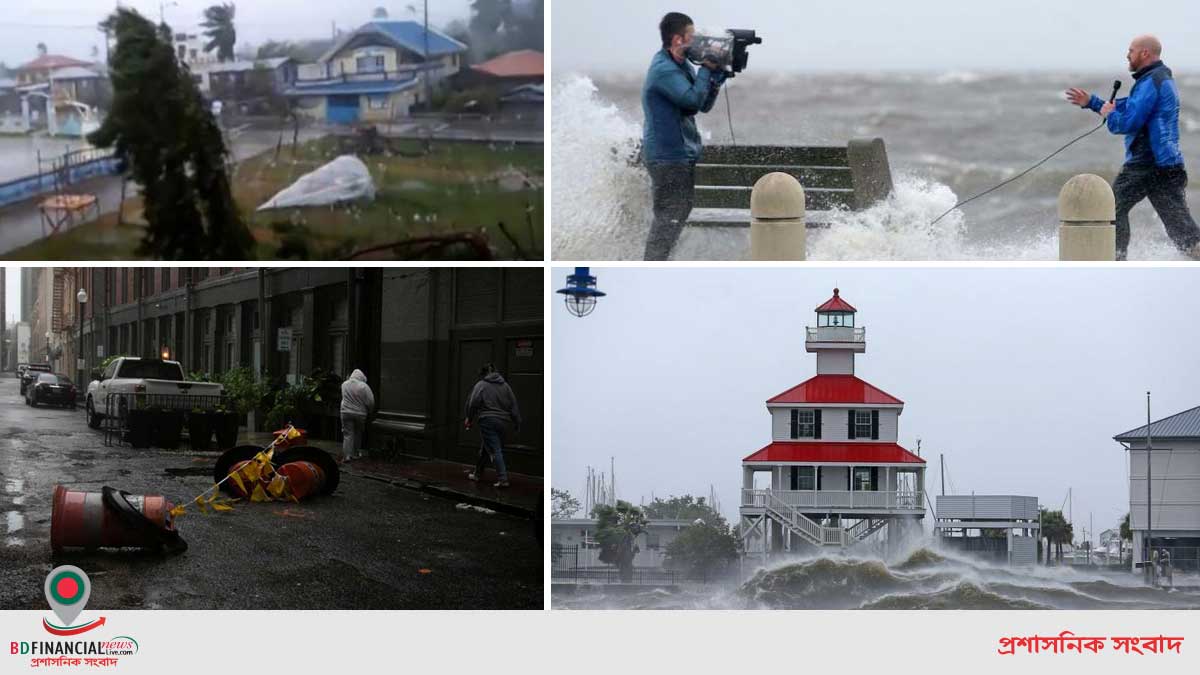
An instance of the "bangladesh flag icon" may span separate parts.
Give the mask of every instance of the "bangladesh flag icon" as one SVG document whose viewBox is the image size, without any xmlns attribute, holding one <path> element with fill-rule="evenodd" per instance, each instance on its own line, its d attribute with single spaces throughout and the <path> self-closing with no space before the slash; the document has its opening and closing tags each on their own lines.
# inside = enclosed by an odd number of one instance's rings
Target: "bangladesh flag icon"
<svg viewBox="0 0 1200 675">
<path fill-rule="evenodd" d="M 58 566 L 50 572 L 45 581 L 45 594 L 50 607 L 65 625 L 57 628 L 70 628 L 73 621 L 83 610 L 90 596 L 91 586 L 89 578 L 82 569 L 70 565 Z"/>
</svg>

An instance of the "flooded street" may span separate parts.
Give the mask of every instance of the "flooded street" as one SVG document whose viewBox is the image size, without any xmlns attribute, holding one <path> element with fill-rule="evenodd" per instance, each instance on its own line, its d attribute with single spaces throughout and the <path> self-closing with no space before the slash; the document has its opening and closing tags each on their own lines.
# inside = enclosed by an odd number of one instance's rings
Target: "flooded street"
<svg viewBox="0 0 1200 675">
<path fill-rule="evenodd" d="M 104 446 L 102 432 L 87 428 L 83 409 L 25 405 L 14 377 L 0 377 L 0 529 L 0 609 L 44 609 L 43 580 L 53 566 L 72 563 L 87 571 L 94 583 L 90 606 L 105 609 L 390 609 L 429 606 L 478 609 L 496 607 L 541 608 L 542 600 L 541 552 L 524 518 L 456 509 L 454 502 L 372 480 L 349 470 L 342 473 L 339 489 L 331 496 L 295 504 L 238 504 L 231 513 L 202 515 L 193 508 L 175 522 L 188 547 L 182 554 L 169 555 L 129 549 L 52 553 L 50 544 L 52 499 L 55 484 L 93 493 L 108 485 L 138 495 L 162 495 L 174 503 L 185 503 L 211 486 L 216 451 L 134 449 L 126 445 Z"/>
<path fill-rule="evenodd" d="M 52 137 L 42 134 L 24 136 L 0 136 L 0 183 L 37 173 L 39 151 L 44 160 L 72 151 L 92 147 L 82 138 Z M 49 165 L 43 162 L 43 168 L 48 169 Z"/>
</svg>

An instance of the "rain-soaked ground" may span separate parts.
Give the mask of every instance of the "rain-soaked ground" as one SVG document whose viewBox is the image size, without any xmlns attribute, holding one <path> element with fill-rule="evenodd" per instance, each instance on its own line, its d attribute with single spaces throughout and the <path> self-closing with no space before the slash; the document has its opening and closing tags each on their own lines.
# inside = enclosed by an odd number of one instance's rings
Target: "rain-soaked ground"
<svg viewBox="0 0 1200 675">
<path fill-rule="evenodd" d="M 541 608 L 543 603 L 542 550 L 527 519 L 455 509 L 455 503 L 345 472 L 335 495 L 295 504 L 237 504 L 232 512 L 203 515 L 192 509 L 176 523 L 190 548 L 175 556 L 127 551 L 79 552 L 53 556 L 50 549 L 51 495 L 57 483 L 76 490 L 99 491 L 105 484 L 137 494 L 160 494 L 177 503 L 187 501 L 209 487 L 216 453 L 181 450 L 134 450 L 128 446 L 104 447 L 102 433 L 87 428 L 82 410 L 25 406 L 16 379 L 0 380 L 0 609 L 46 609 L 42 582 L 56 564 L 74 564 L 85 570 L 92 580 L 91 609 L 385 609 L 414 608 Z"/>
<path fill-rule="evenodd" d="M 776 563 L 756 571 L 742 584 L 686 585 L 675 589 L 555 586 L 551 604 L 556 609 L 921 609 L 1200 609 L 1200 577 L 1175 575 L 1175 589 L 1150 588 L 1142 583 L 1141 576 L 1119 571 L 1036 566 L 1016 567 L 993 565 L 952 552 L 920 547 L 887 562 L 878 558 L 832 555 Z"/>
</svg>

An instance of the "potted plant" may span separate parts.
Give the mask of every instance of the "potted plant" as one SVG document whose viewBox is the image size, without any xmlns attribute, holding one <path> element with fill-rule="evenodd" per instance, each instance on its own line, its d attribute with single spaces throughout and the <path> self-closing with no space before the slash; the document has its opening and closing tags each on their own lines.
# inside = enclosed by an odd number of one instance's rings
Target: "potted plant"
<svg viewBox="0 0 1200 675">
<path fill-rule="evenodd" d="M 228 370 L 220 376 L 219 381 L 223 385 L 224 395 L 213 425 L 218 434 L 218 441 L 223 449 L 236 445 L 238 429 L 248 413 L 256 409 L 272 391 L 267 383 L 259 380 L 250 368 L 239 367 Z"/>
<path fill-rule="evenodd" d="M 241 420 L 241 416 L 236 410 L 230 409 L 222 403 L 212 412 L 213 424 L 219 449 L 224 450 L 234 447 L 237 443 L 238 435 Z"/>
<path fill-rule="evenodd" d="M 125 414 L 125 424 L 126 438 L 133 447 L 138 449 L 151 447 L 152 431 L 156 421 L 154 412 L 146 409 L 135 408 L 128 410 Z"/>
<path fill-rule="evenodd" d="M 183 423 L 183 412 L 179 410 L 159 408 L 154 412 L 151 438 L 154 446 L 169 449 L 173 449 L 178 447 L 181 439 Z"/>
<path fill-rule="evenodd" d="M 213 421 L 209 411 L 195 407 L 190 412 L 187 419 L 190 447 L 195 450 L 208 450 L 211 446 L 214 427 Z"/>
</svg>

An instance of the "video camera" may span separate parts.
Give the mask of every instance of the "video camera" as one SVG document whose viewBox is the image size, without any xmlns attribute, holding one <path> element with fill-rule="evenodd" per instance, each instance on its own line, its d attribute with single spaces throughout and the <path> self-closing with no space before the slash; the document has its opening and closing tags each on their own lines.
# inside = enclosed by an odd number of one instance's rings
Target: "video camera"
<svg viewBox="0 0 1200 675">
<path fill-rule="evenodd" d="M 744 70 L 748 63 L 747 48 L 753 44 L 762 44 L 763 40 L 757 36 L 755 30 L 737 29 L 730 29 L 718 34 L 695 34 L 693 40 L 686 53 L 687 58 L 692 62 L 699 65 L 706 61 L 715 62 L 730 78 Z"/>
</svg>

